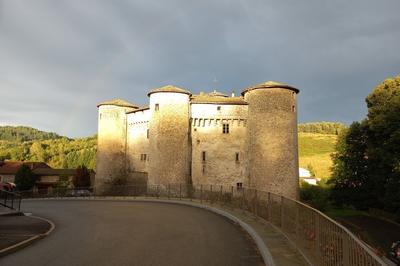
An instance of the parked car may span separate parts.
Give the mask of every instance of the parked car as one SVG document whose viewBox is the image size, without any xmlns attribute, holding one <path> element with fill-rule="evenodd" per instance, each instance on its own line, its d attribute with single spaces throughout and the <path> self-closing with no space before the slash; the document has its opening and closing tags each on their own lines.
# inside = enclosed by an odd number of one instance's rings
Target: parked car
<svg viewBox="0 0 400 266">
<path fill-rule="evenodd" d="M 90 190 L 84 189 L 79 189 L 75 190 L 71 190 L 68 194 L 67 192 L 67 196 L 76 197 L 87 197 L 92 196 L 92 192 L 88 191 Z"/>
<path fill-rule="evenodd" d="M 0 183 L 0 190 L 3 190 L 11 192 L 16 190 L 16 185 L 14 183 L 8 182 L 6 182 L 2 183 L 4 182 Z"/>
</svg>

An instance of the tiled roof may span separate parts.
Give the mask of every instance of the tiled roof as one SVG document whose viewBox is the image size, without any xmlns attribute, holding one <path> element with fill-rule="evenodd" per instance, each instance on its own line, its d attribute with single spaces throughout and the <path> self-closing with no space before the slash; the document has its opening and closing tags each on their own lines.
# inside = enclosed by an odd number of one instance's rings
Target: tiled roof
<svg viewBox="0 0 400 266">
<path fill-rule="evenodd" d="M 212 92 L 207 94 L 210 96 L 214 96 L 212 97 L 216 96 L 223 97 L 227 97 L 229 96 L 225 94 L 217 91 L 215 90 Z"/>
<path fill-rule="evenodd" d="M 192 94 L 188 91 L 184 89 L 176 87 L 171 85 L 167 85 L 167 86 L 162 87 L 151 90 L 148 94 L 148 96 L 149 96 L 154 93 L 163 92 L 180 93 L 191 95 Z"/>
<path fill-rule="evenodd" d="M 125 107 L 138 108 L 138 106 L 132 104 L 124 100 L 120 99 L 112 99 L 114 100 L 105 101 L 101 103 L 98 104 L 97 107 L 104 105 L 112 105 L 116 106 Z"/>
<path fill-rule="evenodd" d="M 59 175 L 66 176 L 71 176 L 75 174 L 76 173 L 76 169 L 62 169 L 44 168 L 38 168 L 33 170 L 33 173 L 37 175 L 44 176 L 52 176 L 50 175 L 57 176 L 61 176 Z M 90 170 L 88 171 L 93 173 L 94 171 L 91 169 L 87 169 Z"/>
<path fill-rule="evenodd" d="M 141 107 L 137 109 L 130 111 L 126 112 L 126 114 L 134 113 L 140 111 L 148 110 L 149 108 L 149 106 L 143 106 L 145 107 Z"/>
<path fill-rule="evenodd" d="M 246 92 L 257 89 L 274 88 L 283 88 L 291 90 L 297 93 L 299 93 L 299 91 L 298 89 L 287 84 L 274 81 L 266 81 L 268 82 L 263 83 L 247 88 L 243 90 L 241 94 L 244 95 Z"/>
<path fill-rule="evenodd" d="M 9 175 L 15 174 L 18 170 L 23 164 L 26 165 L 32 170 L 41 168 L 42 169 L 52 169 L 46 163 L 42 162 L 30 162 L 12 161 L 6 161 L 0 163 L 0 174 L 11 174 Z"/>
</svg>

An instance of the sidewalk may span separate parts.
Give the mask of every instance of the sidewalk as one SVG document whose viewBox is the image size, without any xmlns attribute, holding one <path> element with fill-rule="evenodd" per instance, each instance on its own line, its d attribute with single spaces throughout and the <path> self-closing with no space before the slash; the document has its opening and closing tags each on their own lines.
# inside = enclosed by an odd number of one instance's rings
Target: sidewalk
<svg viewBox="0 0 400 266">
<path fill-rule="evenodd" d="M 238 218 L 249 225 L 254 229 L 264 242 L 268 249 L 271 254 L 274 261 L 277 266 L 298 266 L 309 265 L 301 254 L 293 247 L 282 233 L 273 227 L 270 223 L 258 218 L 251 214 L 247 212 L 243 211 L 239 209 L 234 209 L 226 206 L 222 206 L 218 204 L 208 204 L 203 202 L 203 204 L 223 210 Z M 198 201 L 192 201 L 198 203 Z"/>
<path fill-rule="evenodd" d="M 15 215 L 19 213 L 18 211 L 10 209 L 1 205 L 0 206 L 0 216 L 9 215 Z"/>
<path fill-rule="evenodd" d="M 34 217 L 25 216 L 18 212 L 14 212 L 2 209 L 1 207 L 0 212 L 0 256 L 10 253 L 4 250 L 24 241 L 31 239 L 34 240 L 38 238 L 43 234 L 47 233 L 52 226 L 52 225 L 44 220 Z"/>
</svg>

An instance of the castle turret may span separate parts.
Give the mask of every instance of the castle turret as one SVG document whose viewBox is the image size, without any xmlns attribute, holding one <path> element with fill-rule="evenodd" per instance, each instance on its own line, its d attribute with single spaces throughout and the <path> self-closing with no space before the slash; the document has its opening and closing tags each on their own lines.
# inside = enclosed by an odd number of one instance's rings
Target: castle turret
<svg viewBox="0 0 400 266">
<path fill-rule="evenodd" d="M 126 176 L 125 170 L 126 168 L 126 145 L 127 123 L 127 112 L 137 109 L 138 107 L 123 100 L 117 99 L 98 104 L 98 136 L 96 160 L 96 170 L 95 187 L 97 193 L 102 193 L 104 184 L 114 180 L 117 178 L 122 178 Z"/>
<path fill-rule="evenodd" d="M 246 102 L 248 102 L 248 126 L 247 131 L 248 143 L 249 165 L 248 171 L 249 175 L 250 185 L 258 189 L 272 192 L 292 198 L 298 198 L 298 149 L 297 126 L 297 94 L 300 90 L 285 84 L 270 81 L 247 89 L 242 92 Z"/>
<path fill-rule="evenodd" d="M 172 86 L 165 86 L 151 91 L 147 94 L 150 98 L 149 147 L 148 185 L 160 184 L 187 183 L 190 177 L 189 168 L 190 163 L 189 154 L 189 143 L 190 97 L 191 93 L 185 90 Z"/>
</svg>

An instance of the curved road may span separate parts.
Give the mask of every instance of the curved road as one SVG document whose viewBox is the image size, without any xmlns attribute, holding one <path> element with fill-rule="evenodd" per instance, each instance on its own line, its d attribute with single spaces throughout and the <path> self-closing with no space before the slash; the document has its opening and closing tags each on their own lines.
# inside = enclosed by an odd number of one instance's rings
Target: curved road
<svg viewBox="0 0 400 266">
<path fill-rule="evenodd" d="M 148 265 L 263 265 L 262 259 L 258 254 L 255 245 L 247 234 L 238 226 L 218 215 L 201 209 L 187 206 L 152 202 L 98 201 L 59 201 L 23 201 L 23 211 L 52 220 L 57 228 L 47 237 L 17 252 L 0 259 L 0 266 L 15 265 L 23 266 L 52 265 Z"/>
</svg>

